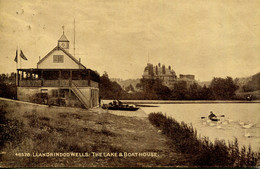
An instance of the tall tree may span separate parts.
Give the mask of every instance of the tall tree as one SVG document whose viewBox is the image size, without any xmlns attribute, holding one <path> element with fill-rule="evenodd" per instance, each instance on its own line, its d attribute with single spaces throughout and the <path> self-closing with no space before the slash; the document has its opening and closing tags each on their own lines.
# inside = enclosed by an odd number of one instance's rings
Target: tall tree
<svg viewBox="0 0 260 169">
<path fill-rule="evenodd" d="M 235 92 L 238 88 L 238 86 L 236 85 L 231 77 L 223 78 L 218 78 L 214 77 L 209 87 L 212 92 L 214 99 L 222 99 L 220 100 L 226 99 L 230 99 L 234 98 L 235 94 Z"/>
</svg>

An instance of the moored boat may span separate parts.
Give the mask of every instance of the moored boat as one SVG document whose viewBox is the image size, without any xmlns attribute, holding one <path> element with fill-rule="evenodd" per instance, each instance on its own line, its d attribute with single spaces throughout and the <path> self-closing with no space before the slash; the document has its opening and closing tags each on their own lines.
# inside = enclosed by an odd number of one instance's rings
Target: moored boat
<svg viewBox="0 0 260 169">
<path fill-rule="evenodd" d="M 103 104 L 102 107 L 103 109 L 114 110 L 130 111 L 135 111 L 139 109 L 140 108 L 133 104 L 124 104 L 120 101 L 118 100 L 116 101 L 111 102 L 108 104 Z"/>
</svg>

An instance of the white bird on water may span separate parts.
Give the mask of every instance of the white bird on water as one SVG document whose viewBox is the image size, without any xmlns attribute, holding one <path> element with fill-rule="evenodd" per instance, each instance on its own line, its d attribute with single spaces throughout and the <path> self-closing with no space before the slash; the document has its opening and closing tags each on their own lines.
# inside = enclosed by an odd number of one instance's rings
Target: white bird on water
<svg viewBox="0 0 260 169">
<path fill-rule="evenodd" d="M 215 124 L 214 123 L 210 123 L 210 126 L 215 126 Z"/>
<path fill-rule="evenodd" d="M 239 123 L 242 127 L 245 123 L 243 121 L 239 121 Z"/>
<path fill-rule="evenodd" d="M 228 124 L 228 121 L 224 121 L 223 124 L 226 125 Z"/>
<path fill-rule="evenodd" d="M 250 138 L 248 137 L 252 137 L 250 133 L 246 131 L 248 130 L 245 129 L 245 135 L 243 136 Z"/>
<path fill-rule="evenodd" d="M 235 120 L 229 119 L 228 120 L 229 124 L 230 123 L 234 121 Z"/>
<path fill-rule="evenodd" d="M 219 121 L 218 120 L 217 124 L 221 124 L 223 122 Z"/>
<path fill-rule="evenodd" d="M 248 123 L 250 124 L 246 124 L 242 125 L 243 128 L 248 129 L 252 127 L 253 126 L 255 125 L 252 123 Z"/>
<path fill-rule="evenodd" d="M 221 129 L 222 128 L 220 124 L 219 126 L 218 124 L 217 129 Z"/>
</svg>

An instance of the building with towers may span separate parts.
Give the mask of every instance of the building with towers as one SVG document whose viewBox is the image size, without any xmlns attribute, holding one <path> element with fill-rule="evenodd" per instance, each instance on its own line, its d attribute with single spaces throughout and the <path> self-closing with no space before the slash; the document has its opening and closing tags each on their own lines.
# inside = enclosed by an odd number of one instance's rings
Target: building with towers
<svg viewBox="0 0 260 169">
<path fill-rule="evenodd" d="M 183 81 L 187 82 L 188 85 L 193 84 L 195 81 L 195 76 L 193 75 L 186 75 L 180 74 L 180 77 L 178 78 L 175 72 L 171 66 L 166 67 L 164 64 L 162 66 L 159 62 L 158 65 L 154 65 L 150 63 L 147 63 L 147 65 L 144 70 L 143 75 L 142 77 L 145 79 L 159 79 L 161 80 L 163 85 L 166 86 L 171 89 L 173 88 L 175 83 L 179 81 Z"/>
</svg>

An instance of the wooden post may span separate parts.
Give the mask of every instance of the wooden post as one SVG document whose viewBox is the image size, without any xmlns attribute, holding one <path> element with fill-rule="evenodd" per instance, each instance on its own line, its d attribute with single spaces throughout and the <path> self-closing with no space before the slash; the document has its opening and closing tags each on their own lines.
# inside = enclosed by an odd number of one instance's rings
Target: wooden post
<svg viewBox="0 0 260 169">
<path fill-rule="evenodd" d="M 43 70 L 41 70 L 41 78 L 40 76 L 41 80 L 41 86 L 43 86 Z"/>
<path fill-rule="evenodd" d="M 90 80 L 91 76 L 90 78 L 91 74 L 90 76 L 90 70 L 88 68 L 87 72 L 88 70 L 88 86 L 90 86 Z"/>
<path fill-rule="evenodd" d="M 17 68 L 16 81 L 16 85 L 19 86 L 19 70 Z"/>
<path fill-rule="evenodd" d="M 59 86 L 61 86 L 61 70 L 59 70 Z"/>
<path fill-rule="evenodd" d="M 69 84 L 70 88 L 72 85 L 72 70 L 70 70 L 70 73 Z"/>
</svg>

